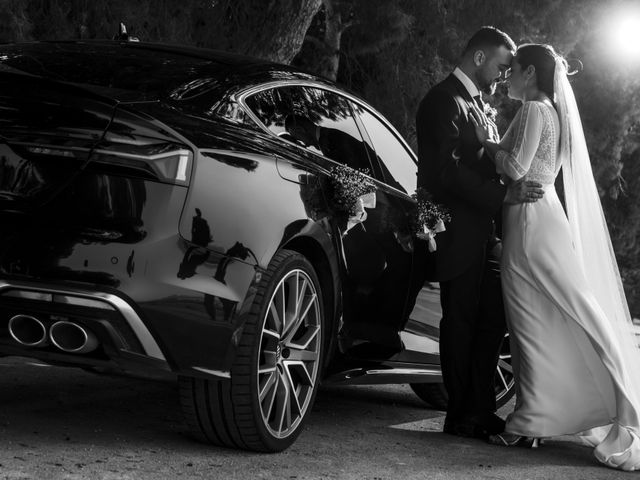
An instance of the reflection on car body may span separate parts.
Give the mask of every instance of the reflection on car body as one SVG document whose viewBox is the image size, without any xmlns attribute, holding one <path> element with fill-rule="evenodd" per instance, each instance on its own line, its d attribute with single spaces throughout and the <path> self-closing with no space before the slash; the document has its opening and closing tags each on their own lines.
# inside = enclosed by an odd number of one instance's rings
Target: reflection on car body
<svg viewBox="0 0 640 480">
<path fill-rule="evenodd" d="M 437 286 L 426 284 L 427 247 L 411 235 L 410 220 L 415 205 L 416 161 L 413 152 L 385 119 L 362 100 L 327 81 L 285 66 L 207 50 L 139 43 L 98 41 L 9 44 L 0 46 L 0 222 L 0 355 L 20 355 L 59 365 L 152 377 L 178 378 L 184 416 L 197 437 L 219 445 L 263 451 L 278 451 L 290 446 L 300 432 L 321 382 L 364 383 L 410 383 L 418 395 L 439 408 L 447 401 L 441 384 L 437 340 L 440 315 Z M 347 230 L 347 218 L 331 208 L 327 189 L 333 167 L 343 164 L 359 170 L 376 186 L 376 203 L 363 222 Z M 514 390 L 506 348 L 495 392 L 505 402 Z"/>
</svg>

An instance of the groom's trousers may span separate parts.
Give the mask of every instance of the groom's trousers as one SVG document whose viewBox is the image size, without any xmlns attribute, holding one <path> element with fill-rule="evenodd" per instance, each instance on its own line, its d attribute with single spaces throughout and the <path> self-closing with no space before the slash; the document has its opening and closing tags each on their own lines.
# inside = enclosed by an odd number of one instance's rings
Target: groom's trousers
<svg viewBox="0 0 640 480">
<path fill-rule="evenodd" d="M 440 326 L 440 352 L 443 380 L 449 399 L 447 411 L 447 422 L 460 421 L 469 416 L 482 415 L 496 412 L 496 394 L 494 384 L 498 359 L 506 328 L 498 261 L 486 255 L 480 255 L 472 265 L 460 275 L 450 280 L 441 282 L 441 303 L 443 314 Z"/>
</svg>

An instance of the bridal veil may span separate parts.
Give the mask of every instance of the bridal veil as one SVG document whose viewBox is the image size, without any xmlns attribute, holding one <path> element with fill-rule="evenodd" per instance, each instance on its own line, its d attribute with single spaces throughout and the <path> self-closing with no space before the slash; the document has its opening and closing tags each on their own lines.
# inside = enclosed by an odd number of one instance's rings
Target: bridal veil
<svg viewBox="0 0 640 480">
<path fill-rule="evenodd" d="M 587 280 L 601 308 L 605 312 L 608 325 L 602 326 L 607 333 L 604 339 L 591 340 L 597 350 L 602 350 L 601 357 L 612 377 L 616 393 L 616 415 L 611 425 L 585 432 L 585 440 L 596 447 L 595 454 L 600 461 L 613 467 L 628 470 L 640 470 L 640 418 L 640 354 L 620 275 L 592 170 L 583 130 L 574 94 L 568 79 L 566 60 L 557 55 L 555 68 L 554 87 L 561 130 L 560 144 L 566 209 L 575 249 Z"/>
</svg>

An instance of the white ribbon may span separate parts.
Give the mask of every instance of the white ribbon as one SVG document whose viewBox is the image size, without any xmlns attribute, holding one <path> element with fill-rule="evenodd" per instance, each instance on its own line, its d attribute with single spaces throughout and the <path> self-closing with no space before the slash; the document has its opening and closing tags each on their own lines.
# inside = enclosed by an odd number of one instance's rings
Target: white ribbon
<svg viewBox="0 0 640 480">
<path fill-rule="evenodd" d="M 437 247 L 435 239 L 435 235 L 446 230 L 443 220 L 440 218 L 432 230 L 425 225 L 423 225 L 423 232 L 418 232 L 416 236 L 420 239 L 428 241 L 428 247 L 430 252 L 433 252 L 437 250 Z"/>
<path fill-rule="evenodd" d="M 352 228 L 356 225 L 365 221 L 367 217 L 367 213 L 364 208 L 375 208 L 376 204 L 376 196 L 375 192 L 371 192 L 366 194 L 359 197 L 356 202 L 355 209 L 355 214 L 349 217 L 347 222 L 347 226 L 344 235 Z"/>
</svg>

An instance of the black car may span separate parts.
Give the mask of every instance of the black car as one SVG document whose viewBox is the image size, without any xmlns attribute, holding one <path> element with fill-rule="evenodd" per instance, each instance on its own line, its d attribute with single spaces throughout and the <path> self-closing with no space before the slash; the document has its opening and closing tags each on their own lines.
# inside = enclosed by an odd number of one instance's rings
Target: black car
<svg viewBox="0 0 640 480">
<path fill-rule="evenodd" d="M 32 357 L 50 364 L 151 378 L 177 378 L 186 421 L 198 437 L 218 445 L 262 451 L 281 451 L 293 443 L 310 411 L 320 382 L 352 384 L 409 383 L 420 397 L 440 409 L 447 404 L 441 381 L 437 342 L 440 313 L 437 284 L 425 282 L 426 243 L 414 237 L 416 157 L 395 129 L 363 100 L 327 81 L 285 66 L 203 49 L 128 42 L 75 42 L 5 43 L 0 51 L 0 356 Z M 507 342 L 496 379 L 497 403 L 504 404 L 514 392 Z M 347 199 L 365 185 L 376 200 L 355 212 Z"/>
</svg>

